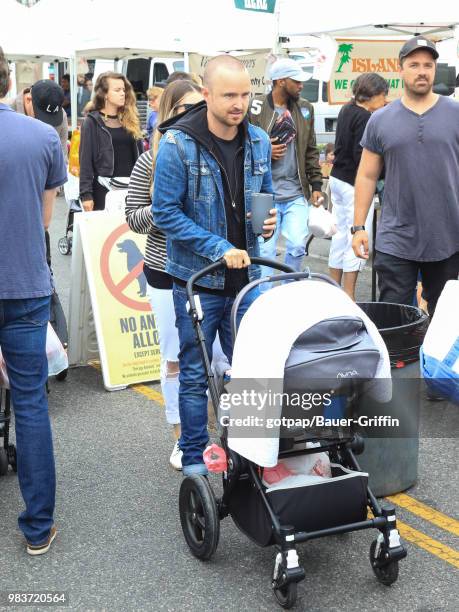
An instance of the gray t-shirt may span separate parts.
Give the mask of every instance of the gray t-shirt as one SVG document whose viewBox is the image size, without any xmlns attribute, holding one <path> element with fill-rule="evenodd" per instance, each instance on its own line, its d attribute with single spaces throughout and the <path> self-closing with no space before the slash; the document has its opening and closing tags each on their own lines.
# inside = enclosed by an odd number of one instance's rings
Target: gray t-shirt
<svg viewBox="0 0 459 612">
<path fill-rule="evenodd" d="M 295 138 L 287 146 L 286 154 L 280 159 L 272 162 L 272 171 L 273 187 L 275 194 L 275 201 L 280 202 L 287 202 L 303 196 L 303 192 L 299 178 L 295 144 Z M 284 114 L 285 109 L 281 107 L 275 107 L 276 112 L 280 115 Z"/>
<path fill-rule="evenodd" d="M 385 164 L 385 187 L 381 215 L 376 238 L 376 250 L 404 259 L 416 261 L 439 261 L 448 258 L 459 251 L 459 103 L 441 95 L 436 104 L 423 114 L 419 115 L 405 107 L 399 99 L 373 114 L 368 123 L 361 142 L 363 147 L 382 156 Z"/>
</svg>

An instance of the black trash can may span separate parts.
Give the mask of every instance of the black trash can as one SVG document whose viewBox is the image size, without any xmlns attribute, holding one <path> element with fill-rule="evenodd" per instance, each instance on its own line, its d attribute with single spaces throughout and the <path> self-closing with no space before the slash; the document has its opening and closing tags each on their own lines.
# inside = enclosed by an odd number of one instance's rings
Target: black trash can
<svg viewBox="0 0 459 612">
<path fill-rule="evenodd" d="M 419 351 L 429 324 L 429 317 L 417 307 L 397 304 L 370 302 L 358 304 L 377 327 L 388 349 L 391 365 L 392 385 L 393 389 L 392 400 L 386 404 L 378 404 L 366 398 L 359 407 L 359 414 L 385 414 L 401 420 L 403 428 L 395 429 L 392 437 L 378 437 L 377 431 L 373 429 L 370 437 L 365 438 L 365 450 L 359 458 L 359 463 L 362 469 L 369 473 L 369 484 L 376 496 L 380 497 L 397 493 L 406 489 L 415 484 L 418 473 L 418 458 L 419 442 L 418 429 L 423 389 L 424 384 L 420 376 Z"/>
</svg>

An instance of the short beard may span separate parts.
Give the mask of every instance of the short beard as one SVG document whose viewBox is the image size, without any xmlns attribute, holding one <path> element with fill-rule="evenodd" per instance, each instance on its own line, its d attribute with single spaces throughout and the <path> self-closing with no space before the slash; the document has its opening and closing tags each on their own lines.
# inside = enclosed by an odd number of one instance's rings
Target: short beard
<svg viewBox="0 0 459 612">
<path fill-rule="evenodd" d="M 299 100 L 301 96 L 301 93 L 296 94 L 292 94 L 287 92 L 287 96 L 289 101 L 293 101 L 295 102 Z"/>
<path fill-rule="evenodd" d="M 431 84 L 428 90 L 424 92 L 421 92 L 415 89 L 411 88 L 405 83 L 404 88 L 407 93 L 413 98 L 422 98 L 426 97 L 431 93 L 433 88 L 433 84 Z"/>
</svg>

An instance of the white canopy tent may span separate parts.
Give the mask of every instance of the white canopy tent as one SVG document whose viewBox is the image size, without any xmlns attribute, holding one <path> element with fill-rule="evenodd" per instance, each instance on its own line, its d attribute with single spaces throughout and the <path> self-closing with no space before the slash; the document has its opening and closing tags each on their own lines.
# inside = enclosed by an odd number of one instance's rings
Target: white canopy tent
<svg viewBox="0 0 459 612">
<path fill-rule="evenodd" d="M 76 63 L 78 58 L 123 59 L 160 56 L 179 57 L 193 51 L 206 55 L 227 51 L 269 49 L 276 47 L 278 35 L 290 38 L 294 47 L 311 46 L 311 37 L 326 34 L 330 36 L 398 38 L 422 33 L 437 41 L 455 37 L 459 39 L 458 20 L 449 2 L 439 0 L 434 4 L 425 0 L 412 1 L 386 0 L 378 5 L 361 0 L 349 5 L 337 0 L 329 0 L 323 10 L 311 10 L 311 4 L 294 0 L 277 0 L 276 15 L 236 9 L 232 0 L 131 0 L 124 6 L 109 0 L 42 0 L 29 9 L 12 0 L 3 0 L 0 43 L 11 60 L 24 59 L 46 61 L 69 59 L 72 82 L 72 92 L 76 92 Z M 76 124 L 76 116 L 71 123 Z"/>
<path fill-rule="evenodd" d="M 272 47 L 277 32 L 276 15 L 237 10 L 234 6 L 234 0 L 141 0 L 131 0 L 122 6 L 110 0 L 42 0 L 28 10 L 18 6 L 22 11 L 28 12 L 36 24 L 56 24 L 56 15 L 66 14 L 67 18 L 63 23 L 59 22 L 59 29 L 68 46 L 79 54 L 98 51 L 106 58 L 127 56 L 142 53 L 146 50 L 159 50 L 177 52 L 192 51 L 206 53 L 221 50 L 246 50 Z M 9 3 L 18 4 L 13 0 L 8 0 Z"/>
<path fill-rule="evenodd" d="M 327 34 L 333 37 L 341 36 L 362 38 L 369 37 L 394 38 L 407 37 L 422 34 L 436 41 L 455 37 L 455 28 L 459 23 L 459 14 L 450 1 L 440 0 L 433 2 L 425 0 L 404 0 L 386 0 L 382 3 L 372 3 L 365 0 L 359 0 L 351 5 L 335 0 L 329 0 L 324 11 L 310 11 L 310 6 L 290 0 L 278 0 L 280 7 L 279 32 L 285 36 L 294 36 Z"/>
<path fill-rule="evenodd" d="M 439 54 L 458 67 L 459 39 L 459 14 L 448 0 L 438 0 L 434 3 L 427 0 L 404 0 L 386 0 L 382 3 L 375 4 L 364 0 L 359 0 L 350 6 L 337 0 L 329 0 L 326 11 L 308 12 L 306 4 L 300 4 L 294 0 L 277 0 L 280 13 L 279 18 L 279 35 L 289 40 L 284 45 L 293 49 L 304 47 L 314 47 L 314 37 L 318 48 L 327 47 L 325 39 L 345 38 L 394 40 L 407 39 L 416 35 L 423 35 L 438 43 Z"/>
<path fill-rule="evenodd" d="M 64 11 L 69 17 L 63 24 L 59 23 L 60 35 L 70 49 L 70 72 L 72 80 L 72 94 L 76 95 L 76 63 L 79 58 L 116 59 L 128 59 L 138 57 L 181 57 L 193 52 L 210 55 L 222 51 L 264 49 L 272 48 L 277 38 L 277 25 L 276 16 L 272 14 L 263 14 L 235 9 L 234 0 L 169 0 L 129 0 L 128 4 L 121 6 L 110 0 L 42 0 L 28 10 L 35 24 L 55 23 L 56 17 Z M 82 16 L 79 20 L 71 20 L 73 15 Z M 72 126 L 76 125 L 76 117 L 72 115 Z M 76 103 L 72 99 L 72 108 L 76 108 Z"/>
<path fill-rule="evenodd" d="M 16 0 L 3 0 L 1 8 L 0 43 L 6 55 L 10 61 L 23 61 L 32 60 L 42 62 L 50 62 L 69 58 L 71 54 L 71 48 L 59 33 L 47 35 L 38 24 L 31 9 L 19 4 Z"/>
</svg>

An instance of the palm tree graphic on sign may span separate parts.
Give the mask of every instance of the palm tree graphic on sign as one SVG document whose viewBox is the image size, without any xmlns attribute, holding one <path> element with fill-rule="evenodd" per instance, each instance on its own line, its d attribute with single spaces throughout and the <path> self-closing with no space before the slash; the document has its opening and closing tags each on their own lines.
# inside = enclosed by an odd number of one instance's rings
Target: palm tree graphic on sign
<svg viewBox="0 0 459 612">
<path fill-rule="evenodd" d="M 338 73 L 341 72 L 344 65 L 350 62 L 351 59 L 350 54 L 351 53 L 353 49 L 353 45 L 351 44 L 340 44 L 338 48 L 338 54 L 339 52 L 341 56 L 340 59 L 340 64 L 337 70 Z"/>
</svg>

